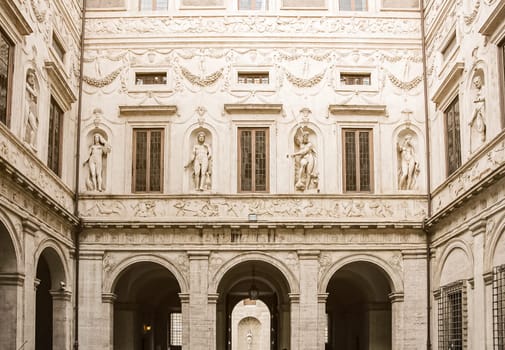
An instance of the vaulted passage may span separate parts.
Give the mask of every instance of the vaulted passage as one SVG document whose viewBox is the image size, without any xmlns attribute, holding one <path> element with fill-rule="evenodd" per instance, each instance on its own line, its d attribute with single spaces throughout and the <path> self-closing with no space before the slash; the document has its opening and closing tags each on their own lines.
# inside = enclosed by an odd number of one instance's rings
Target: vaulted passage
<svg viewBox="0 0 505 350">
<path fill-rule="evenodd" d="M 114 304 L 114 350 L 148 350 L 169 349 L 174 350 L 181 349 L 182 343 L 182 321 L 181 305 L 179 297 L 180 287 L 173 274 L 164 267 L 152 262 L 141 262 L 128 267 L 119 277 L 114 289 L 117 298 Z"/>
<path fill-rule="evenodd" d="M 285 277 L 277 268 L 265 262 L 259 261 L 246 261 L 235 266 L 225 274 L 218 287 L 219 297 L 217 304 L 217 349 L 236 350 L 274 350 L 289 349 L 290 333 L 290 311 L 288 295 L 290 291 Z"/>
<path fill-rule="evenodd" d="M 16 256 L 13 244 L 10 236 L 4 225 L 0 223 L 0 316 L 0 349 L 12 349 L 16 348 L 15 344 L 16 340 L 17 286 L 18 279 L 17 271 Z"/>
<path fill-rule="evenodd" d="M 391 349 L 391 305 L 389 299 L 391 288 L 386 273 L 376 265 L 366 262 L 355 262 L 345 266 L 334 274 L 327 288 L 328 297 L 326 307 L 328 319 L 328 337 L 325 350 L 386 350 Z"/>
</svg>

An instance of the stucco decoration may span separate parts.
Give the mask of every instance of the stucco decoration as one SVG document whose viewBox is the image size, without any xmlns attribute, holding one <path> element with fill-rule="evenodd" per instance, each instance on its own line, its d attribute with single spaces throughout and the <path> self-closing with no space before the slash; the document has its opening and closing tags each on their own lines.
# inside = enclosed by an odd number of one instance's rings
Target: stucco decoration
<svg viewBox="0 0 505 350">
<path fill-rule="evenodd" d="M 295 159 L 294 165 L 295 179 L 295 189 L 298 191 L 304 192 L 311 189 L 315 189 L 317 190 L 319 182 L 319 174 L 317 168 L 317 154 L 314 142 L 315 136 L 314 132 L 310 129 L 300 127 L 297 131 L 294 137 L 294 145 L 295 151 L 288 156 Z"/>
<path fill-rule="evenodd" d="M 418 156 L 416 149 L 417 137 L 413 131 L 407 129 L 399 133 L 397 143 L 398 165 L 398 186 L 399 190 L 415 190 L 417 187 L 416 181 L 420 171 Z"/>
<path fill-rule="evenodd" d="M 39 87 L 38 80 L 33 69 L 29 69 L 26 75 L 25 100 L 24 113 L 25 117 L 24 122 L 24 126 L 25 130 L 23 139 L 33 151 L 37 151 L 37 139 L 39 126 L 38 107 L 38 103 Z"/>
<path fill-rule="evenodd" d="M 105 179 L 106 179 L 107 161 L 106 162 L 107 156 L 111 151 L 111 147 L 107 140 L 105 133 L 100 130 L 94 130 L 91 142 L 89 148 L 88 158 L 84 161 L 83 166 L 87 166 L 88 170 L 88 175 L 86 179 L 86 187 L 88 191 L 97 191 L 101 192 L 105 190 L 106 186 Z"/>
<path fill-rule="evenodd" d="M 473 109 L 471 119 L 469 122 L 470 132 L 470 149 L 472 153 L 479 148 L 486 140 L 486 126 L 485 103 L 485 99 L 483 91 L 484 85 L 484 75 L 482 69 L 477 69 L 472 78 Z"/>
</svg>

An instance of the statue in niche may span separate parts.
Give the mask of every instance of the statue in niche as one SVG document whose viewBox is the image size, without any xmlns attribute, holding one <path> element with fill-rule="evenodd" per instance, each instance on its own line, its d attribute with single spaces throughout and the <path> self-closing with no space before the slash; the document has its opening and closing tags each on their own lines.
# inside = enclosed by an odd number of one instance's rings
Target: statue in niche
<svg viewBox="0 0 505 350">
<path fill-rule="evenodd" d="M 25 110 L 25 130 L 24 141 L 31 146 L 32 150 L 36 151 L 36 147 L 38 128 L 39 124 L 37 102 L 36 78 L 34 72 L 30 69 L 27 74 L 26 81 L 26 87 Z"/>
<path fill-rule="evenodd" d="M 304 191 L 313 188 L 318 189 L 318 177 L 319 177 L 316 166 L 316 160 L 317 160 L 315 147 L 309 139 L 310 133 L 300 128 L 295 136 L 295 144 L 299 150 L 289 155 L 295 159 L 295 188 L 299 191 Z"/>
<path fill-rule="evenodd" d="M 206 137 L 205 133 L 202 131 L 197 134 L 196 138 L 197 142 L 194 146 L 192 152 L 192 156 L 190 160 L 184 168 L 189 168 L 192 164 L 193 168 L 193 173 L 192 175 L 194 183 L 194 186 L 197 191 L 202 191 L 207 190 L 211 188 L 211 165 L 212 159 L 211 148 L 205 141 Z"/>
<path fill-rule="evenodd" d="M 400 190 L 411 190 L 415 189 L 416 181 L 418 175 L 420 171 L 419 164 L 416 159 L 416 155 L 414 146 L 412 140 L 412 135 L 410 134 L 405 135 L 402 143 L 397 142 L 397 148 L 399 156 L 399 164 L 398 185 Z"/>
<path fill-rule="evenodd" d="M 89 148 L 89 155 L 87 160 L 83 164 L 84 167 L 88 163 L 89 172 L 89 176 L 86 180 L 86 186 L 89 191 L 98 191 L 100 192 L 105 190 L 103 183 L 103 175 L 104 169 L 103 165 L 105 156 L 111 151 L 111 147 L 103 137 L 100 133 L 95 133 L 93 136 L 93 142 Z"/>
<path fill-rule="evenodd" d="M 248 349 L 249 350 L 250 350 L 253 342 L 253 335 L 251 329 L 249 329 L 247 334 L 246 337 L 246 341 Z"/>
<path fill-rule="evenodd" d="M 486 141 L 486 136 L 485 109 L 485 98 L 481 95 L 482 93 L 483 80 L 481 75 L 475 75 L 472 81 L 472 85 L 476 91 L 475 94 L 475 98 L 473 101 L 473 111 L 471 121 L 468 123 L 471 129 L 470 142 L 470 147 L 471 151 L 472 151 Z M 477 144 L 474 145 L 474 140 L 477 139 Z"/>
</svg>

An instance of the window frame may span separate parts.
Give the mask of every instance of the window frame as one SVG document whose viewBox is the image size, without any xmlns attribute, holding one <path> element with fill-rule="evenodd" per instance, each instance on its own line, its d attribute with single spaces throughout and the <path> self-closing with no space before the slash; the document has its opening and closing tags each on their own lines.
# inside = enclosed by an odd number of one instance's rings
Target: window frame
<svg viewBox="0 0 505 350">
<path fill-rule="evenodd" d="M 505 264 L 493 267 L 492 294 L 493 336 L 493 350 L 502 350 L 505 346 Z"/>
<path fill-rule="evenodd" d="M 361 1 L 359 0 L 350 0 L 351 4 L 350 2 L 351 9 L 347 10 L 348 9 L 342 9 L 342 0 L 339 0 L 338 4 L 339 8 L 339 11 L 349 11 L 364 12 L 369 11 L 369 0 L 365 0 L 365 5 L 364 9 L 360 10 L 356 10 L 356 1 Z"/>
<path fill-rule="evenodd" d="M 253 8 L 245 9 L 241 9 L 240 5 L 240 1 L 242 0 L 236 0 L 236 4 L 238 12 L 239 11 L 268 11 L 269 9 L 269 0 L 262 0 L 265 4 L 264 8 L 258 8 L 260 9 Z M 252 3 L 250 4 L 256 4 L 254 3 L 258 0 L 248 0 Z M 253 5 L 252 7 L 254 7 Z"/>
<path fill-rule="evenodd" d="M 0 35 L 5 42 L 7 43 L 9 47 L 7 55 L 7 90 L 5 98 L 5 102 L 6 106 L 5 111 L 5 120 L 0 119 L 0 123 L 4 123 L 9 129 L 11 121 L 11 108 L 13 89 L 12 87 L 13 83 L 14 59 L 15 45 L 13 41 L 5 31 L 0 26 Z"/>
<path fill-rule="evenodd" d="M 459 94 L 457 92 L 455 95 L 445 107 L 443 110 L 444 120 L 444 130 L 445 148 L 446 176 L 448 177 L 455 173 L 462 165 L 462 155 L 461 132 L 461 111 L 459 98 Z M 459 132 L 452 131 L 453 137 L 458 137 L 459 145 L 459 162 L 458 166 L 453 169 L 450 166 L 450 158 L 451 158 L 449 150 L 449 130 L 448 121 L 449 110 L 458 105 L 458 113 L 457 120 L 459 125 L 458 128 Z"/>
<path fill-rule="evenodd" d="M 237 189 L 239 193 L 269 193 L 270 189 L 270 128 L 263 126 L 253 126 L 249 127 L 237 127 Z M 242 152 L 241 133 L 246 130 L 249 131 L 253 131 L 253 136 L 256 131 L 265 131 L 265 151 L 266 161 L 265 168 L 266 172 L 265 177 L 265 190 L 258 191 L 256 188 L 255 161 L 254 151 L 256 146 L 255 136 L 251 137 L 252 143 L 252 151 L 253 157 L 251 161 L 252 167 L 251 172 L 252 176 L 251 183 L 251 190 L 242 190 Z"/>
<path fill-rule="evenodd" d="M 143 12 L 146 11 L 168 11 L 169 7 L 169 1 L 167 0 L 167 3 L 166 8 L 160 9 L 158 9 L 157 5 L 160 0 L 150 0 L 151 4 L 151 8 L 149 9 L 143 9 L 142 6 L 142 0 L 138 0 L 138 7 L 139 11 Z"/>
<path fill-rule="evenodd" d="M 164 185 L 164 173 L 165 139 L 165 129 L 161 127 L 136 127 L 132 129 L 132 180 L 131 189 L 132 193 L 163 193 Z M 150 189 L 150 161 L 151 157 L 150 148 L 150 136 L 152 131 L 158 131 L 161 133 L 160 138 L 161 142 L 160 151 L 160 189 L 154 191 Z M 146 180 L 145 178 L 146 186 L 146 190 L 136 190 L 136 179 L 137 171 L 136 167 L 137 153 L 137 131 L 148 131 L 148 138 L 146 142 Z"/>
<path fill-rule="evenodd" d="M 454 340 L 454 328 L 450 325 L 455 323 L 453 319 L 454 315 L 453 306 L 449 305 L 451 302 L 449 297 L 458 293 L 460 293 L 459 315 L 460 317 L 459 324 L 460 328 L 458 332 L 460 337 L 459 341 L 461 346 L 458 350 L 466 349 L 468 313 L 467 297 L 466 280 L 459 280 L 443 286 L 437 291 L 438 297 L 438 319 L 437 323 L 438 333 L 438 349 L 448 349 L 450 342 Z M 458 347 L 453 349 L 458 349 Z"/>
<path fill-rule="evenodd" d="M 347 127 L 342 129 L 342 175 L 343 193 L 374 193 L 374 161 L 373 128 L 365 128 Z M 346 145 L 345 136 L 346 132 L 354 132 L 358 136 L 355 140 L 355 148 L 357 145 L 356 154 L 356 190 L 347 190 L 346 173 L 347 169 L 346 164 Z M 369 147 L 369 166 L 370 190 L 361 190 L 360 181 L 360 171 L 359 158 L 361 151 L 359 148 L 359 132 L 367 132 L 369 137 L 368 141 Z"/>
<path fill-rule="evenodd" d="M 47 165 L 53 172 L 59 176 L 61 176 L 62 168 L 62 160 L 63 131 L 64 111 L 53 95 L 50 99 L 49 112 L 49 128 L 47 147 Z M 60 112 L 58 122 L 58 129 L 55 128 L 54 119 L 53 113 L 55 109 Z M 58 143 L 55 148 L 54 138 L 55 139 L 54 135 L 56 130 L 58 130 Z M 57 153 L 57 164 L 49 164 L 55 162 L 49 160 L 54 158 L 55 152 Z M 49 141 L 53 138 L 53 142 Z M 56 165 L 56 169 L 52 166 Z"/>
<path fill-rule="evenodd" d="M 505 130 L 505 96 L 504 98 L 505 90 L 505 36 L 498 45 L 499 54 L 498 55 L 498 68 L 499 72 L 498 75 L 499 89 L 500 93 L 499 95 L 501 111 L 501 128 Z"/>
</svg>

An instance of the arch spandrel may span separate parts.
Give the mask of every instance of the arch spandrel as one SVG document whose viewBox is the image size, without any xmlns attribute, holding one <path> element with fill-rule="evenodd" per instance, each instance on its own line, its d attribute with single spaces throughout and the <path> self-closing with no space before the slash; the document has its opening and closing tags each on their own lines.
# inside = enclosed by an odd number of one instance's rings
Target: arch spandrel
<svg viewBox="0 0 505 350">
<path fill-rule="evenodd" d="M 102 289 L 103 293 L 114 293 L 116 285 L 122 275 L 129 267 L 141 262 L 148 262 L 157 264 L 167 269 L 176 279 L 182 293 L 188 293 L 189 289 L 187 281 L 185 277 L 174 264 L 166 258 L 155 255 L 139 255 L 137 256 L 129 257 L 122 260 L 107 273 L 104 272 L 103 287 Z"/>
<path fill-rule="evenodd" d="M 348 256 L 338 260 L 332 264 L 320 279 L 318 287 L 318 293 L 325 293 L 329 283 L 334 274 L 346 265 L 357 262 L 367 262 L 372 264 L 384 272 L 384 275 L 388 281 L 391 292 L 396 293 L 403 292 L 404 288 L 403 281 L 399 272 L 395 271 L 388 262 L 376 256 L 367 254 L 360 254 L 358 255 Z"/>
</svg>

